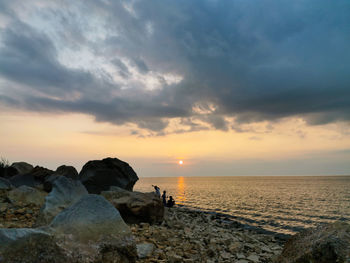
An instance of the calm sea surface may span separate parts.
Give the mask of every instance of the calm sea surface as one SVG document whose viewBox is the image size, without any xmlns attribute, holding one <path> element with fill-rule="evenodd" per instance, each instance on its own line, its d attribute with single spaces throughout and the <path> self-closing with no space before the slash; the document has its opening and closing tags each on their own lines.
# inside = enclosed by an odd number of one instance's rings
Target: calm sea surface
<svg viewBox="0 0 350 263">
<path fill-rule="evenodd" d="M 168 195 L 172 195 L 177 203 L 188 207 L 231 215 L 232 219 L 248 225 L 260 227 L 266 230 L 287 234 L 293 234 L 305 228 L 314 226 L 320 223 L 332 222 L 337 220 L 350 221 L 350 176 L 313 176 L 299 177 L 274 176 L 268 177 L 262 176 L 260 177 L 173 177 L 141 178 L 134 187 L 134 191 L 148 192 L 153 191 L 152 184 L 158 185 L 163 193 L 165 189 Z"/>
</svg>

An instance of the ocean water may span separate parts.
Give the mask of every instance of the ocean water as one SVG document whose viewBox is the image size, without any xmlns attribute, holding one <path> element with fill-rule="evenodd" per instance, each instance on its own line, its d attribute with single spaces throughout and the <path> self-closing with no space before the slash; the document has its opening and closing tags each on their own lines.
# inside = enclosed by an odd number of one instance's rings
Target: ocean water
<svg viewBox="0 0 350 263">
<path fill-rule="evenodd" d="M 153 191 L 152 184 L 158 185 L 162 191 L 166 190 L 168 196 L 172 195 L 177 203 L 191 208 L 226 214 L 236 221 L 248 225 L 262 228 L 266 230 L 284 234 L 293 234 L 303 229 L 323 223 L 333 222 L 337 220 L 350 222 L 350 176 L 288 176 L 230 177 L 165 177 L 141 178 L 134 187 L 134 191 L 149 192 Z"/>
</svg>

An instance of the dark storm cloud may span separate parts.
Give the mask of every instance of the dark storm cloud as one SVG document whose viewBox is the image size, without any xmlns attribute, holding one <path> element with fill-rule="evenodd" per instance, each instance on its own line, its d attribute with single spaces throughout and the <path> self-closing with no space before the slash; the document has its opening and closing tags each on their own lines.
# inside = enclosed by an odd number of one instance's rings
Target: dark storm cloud
<svg viewBox="0 0 350 263">
<path fill-rule="evenodd" d="M 321 124 L 343 120 L 350 121 L 350 5 L 348 0 L 330 1 L 315 0 L 279 1 L 266 0 L 254 1 L 187 1 L 157 1 L 102 1 L 66 2 L 66 9 L 48 8 L 60 18 L 60 29 L 51 24 L 51 30 L 61 37 L 59 41 L 51 35 L 40 31 L 40 25 L 12 16 L 12 21 L 1 30 L 0 61 L 0 74 L 3 79 L 20 85 L 15 97 L 13 92 L 5 91 L 0 102 L 9 105 L 17 104 L 26 109 L 35 111 L 80 112 L 95 116 L 97 120 L 119 124 L 131 122 L 142 128 L 160 133 L 168 124 L 168 119 L 176 117 L 196 119 L 207 123 L 214 129 L 229 130 L 240 130 L 239 125 L 243 123 L 297 116 L 301 116 L 311 124 Z M 93 51 L 95 56 L 110 62 L 124 82 L 115 81 L 109 73 L 97 74 L 95 70 L 71 68 L 61 63 L 58 57 L 61 49 L 75 36 L 73 50 L 87 48 Z M 161 89 L 149 90 L 135 79 L 135 71 L 145 76 L 157 73 Z M 216 109 L 200 113 L 192 111 L 193 106 L 202 104 L 214 104 Z M 165 74 L 182 76 L 181 82 L 169 84 Z M 199 124 L 191 121 L 187 126 L 198 131 Z M 225 117 L 236 117 L 236 124 L 228 124 Z M 103 37 L 89 37 L 93 31 L 97 36 L 99 31 L 103 32 Z M 16 12 L 3 3 L 5 12 Z M 41 16 L 41 10 L 36 15 Z"/>
</svg>

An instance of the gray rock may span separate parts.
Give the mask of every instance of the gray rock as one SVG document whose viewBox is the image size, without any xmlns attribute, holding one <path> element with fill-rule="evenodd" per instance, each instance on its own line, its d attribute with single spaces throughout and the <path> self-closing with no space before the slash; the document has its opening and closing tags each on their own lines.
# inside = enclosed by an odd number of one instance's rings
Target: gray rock
<svg viewBox="0 0 350 263">
<path fill-rule="evenodd" d="M 3 248 L 3 246 L 6 246 L 16 241 L 21 238 L 35 234 L 49 234 L 45 231 L 40 229 L 24 228 L 11 228 L 9 229 L 0 229 L 0 242 L 1 246 L 0 248 Z"/>
<path fill-rule="evenodd" d="M 246 258 L 250 261 L 256 263 L 261 262 L 259 260 L 259 256 L 255 254 L 251 254 L 253 255 L 250 255 Z"/>
<path fill-rule="evenodd" d="M 32 165 L 25 162 L 15 162 L 10 166 L 13 167 L 17 172 L 17 174 L 27 174 L 31 172 L 34 167 Z"/>
<path fill-rule="evenodd" d="M 137 253 L 139 258 L 141 259 L 146 258 L 151 256 L 155 248 L 155 245 L 152 243 L 141 243 L 136 245 L 137 249 Z"/>
<path fill-rule="evenodd" d="M 52 221 L 52 219 L 64 209 L 68 207 L 76 202 L 83 196 L 89 194 L 85 188 L 80 181 L 76 181 L 71 179 L 64 176 L 60 176 L 55 179 L 53 183 L 53 188 L 51 192 L 47 195 L 45 199 L 45 203 L 41 210 L 36 222 L 36 226 L 40 226 L 48 224 Z"/>
<path fill-rule="evenodd" d="M 164 218 L 164 206 L 160 198 L 153 193 L 132 192 L 113 186 L 110 191 L 103 191 L 101 194 L 115 206 L 121 214 L 124 220 L 128 223 L 138 223 L 145 222 L 153 224 L 162 222 Z"/>
<path fill-rule="evenodd" d="M 13 186 L 10 181 L 4 178 L 0 177 L 0 190 L 10 190 Z"/>
<path fill-rule="evenodd" d="M 43 205 L 45 201 L 45 197 L 47 194 L 34 188 L 24 185 L 23 185 L 18 188 L 12 190 L 8 192 L 8 196 L 9 200 L 13 203 L 22 203 L 23 205 L 32 204 L 39 206 Z"/>
<path fill-rule="evenodd" d="M 33 176 L 34 175 L 28 174 L 20 175 L 15 175 L 8 179 L 15 187 L 19 187 L 23 185 L 31 187 L 34 187 L 42 183 Z"/>
<path fill-rule="evenodd" d="M 297 234 L 287 241 L 283 249 L 282 253 L 277 260 L 277 262 L 282 263 L 316 262 L 323 263 L 335 262 L 340 263 L 350 262 L 350 225 L 344 222 L 334 222 L 336 223 L 321 226 L 315 229 L 306 230 Z"/>
<path fill-rule="evenodd" d="M 116 158 L 105 158 L 107 159 L 90 161 L 84 165 L 79 175 L 81 181 L 85 186 L 89 193 L 98 194 L 102 191 L 106 191 L 112 186 L 117 186 L 127 190 L 132 191 L 134 185 L 138 179 L 136 174 L 129 164 L 120 160 Z"/>
<path fill-rule="evenodd" d="M 129 228 L 125 223 L 118 212 L 111 203 L 108 202 L 104 197 L 97 195 L 89 195 L 82 196 L 80 200 L 58 214 L 53 220 L 50 225 L 56 232 L 66 234 L 71 234 L 82 242 L 86 242 L 100 239 L 101 237 L 105 237 L 110 235 L 122 237 L 132 234 Z"/>
<path fill-rule="evenodd" d="M 45 263 L 49 262 L 58 263 L 72 262 L 58 245 L 52 235 L 42 230 L 36 229 L 0 229 L 0 262 L 13 263 L 17 262 L 30 263 Z"/>
</svg>

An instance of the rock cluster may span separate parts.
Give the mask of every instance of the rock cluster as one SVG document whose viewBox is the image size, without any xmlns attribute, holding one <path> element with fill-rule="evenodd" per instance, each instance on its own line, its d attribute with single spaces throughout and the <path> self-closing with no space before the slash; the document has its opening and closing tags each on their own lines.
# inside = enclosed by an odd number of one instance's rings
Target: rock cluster
<svg viewBox="0 0 350 263">
<path fill-rule="evenodd" d="M 241 228 L 237 228 L 234 222 L 228 222 L 220 219 L 216 219 L 214 215 L 199 211 L 195 211 L 185 208 L 177 207 L 166 210 L 164 221 L 161 225 L 152 225 L 145 223 L 131 225 L 131 229 L 135 237 L 138 244 L 142 244 L 138 249 L 142 255 L 151 255 L 146 258 L 140 258 L 138 262 L 203 262 L 207 263 L 216 262 L 233 262 L 246 263 L 271 262 L 282 251 L 282 244 L 272 236 L 260 234 Z"/>
</svg>

